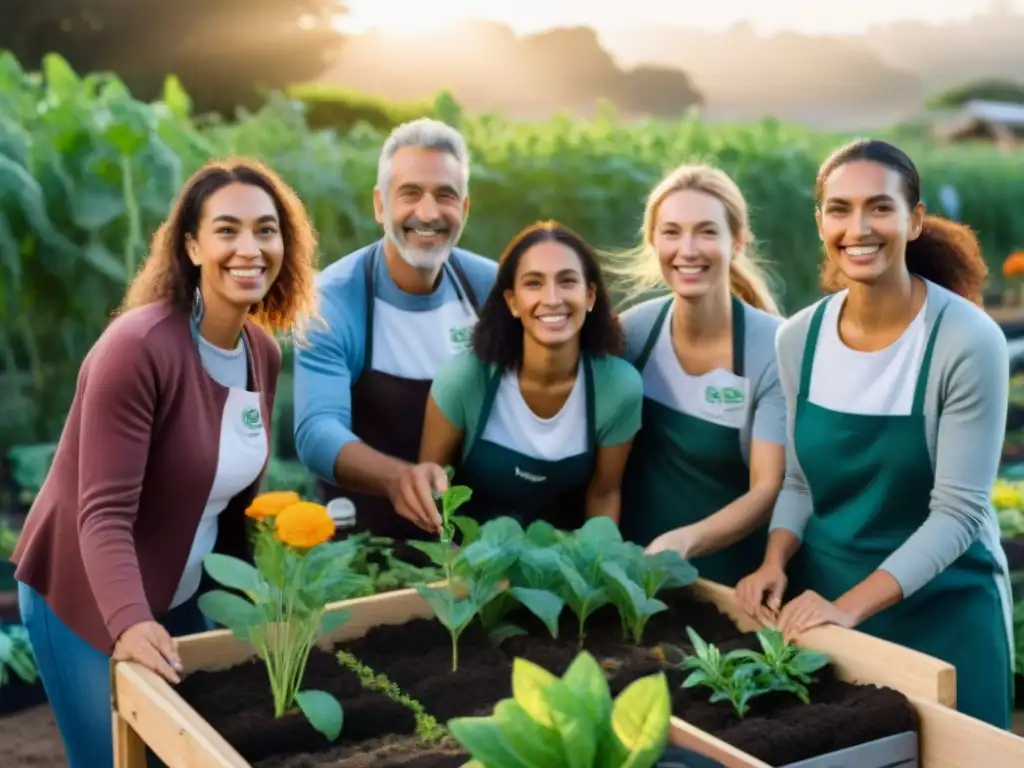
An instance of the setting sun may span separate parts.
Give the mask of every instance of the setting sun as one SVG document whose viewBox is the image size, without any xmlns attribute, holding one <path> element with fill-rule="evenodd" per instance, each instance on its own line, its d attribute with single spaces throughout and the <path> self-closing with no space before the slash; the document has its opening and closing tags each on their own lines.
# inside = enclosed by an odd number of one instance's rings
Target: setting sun
<svg viewBox="0 0 1024 768">
<path fill-rule="evenodd" d="M 450 0 L 443 4 L 426 4 L 419 0 L 371 0 L 371 2 L 352 2 L 348 4 L 350 11 L 349 15 L 341 20 L 340 27 L 356 32 L 377 28 L 390 34 L 415 36 L 435 31 L 449 25 L 475 17 L 473 3 L 460 0 Z"/>
</svg>

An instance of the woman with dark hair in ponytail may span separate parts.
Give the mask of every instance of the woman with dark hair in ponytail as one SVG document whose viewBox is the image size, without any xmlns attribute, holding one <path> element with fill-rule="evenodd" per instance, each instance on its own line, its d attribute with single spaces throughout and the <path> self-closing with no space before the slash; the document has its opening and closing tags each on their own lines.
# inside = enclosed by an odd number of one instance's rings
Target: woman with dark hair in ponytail
<svg viewBox="0 0 1024 768">
<path fill-rule="evenodd" d="M 859 141 L 839 149 L 822 166 L 816 183 L 817 221 L 826 256 L 822 279 L 830 295 L 786 321 L 776 339 L 780 376 L 789 411 L 786 480 L 773 513 L 763 566 L 737 586 L 739 599 L 749 613 L 769 614 L 789 639 L 823 623 L 851 627 L 944 660 L 956 666 L 958 710 L 999 727 L 1009 728 L 1012 694 L 1009 574 L 990 497 L 1003 443 L 1008 394 L 1008 351 L 1003 333 L 979 306 L 986 270 L 977 242 L 968 228 L 925 214 L 917 170 L 904 152 L 882 141 Z M 780 600 L 787 588 L 797 596 L 780 609 Z"/>
</svg>

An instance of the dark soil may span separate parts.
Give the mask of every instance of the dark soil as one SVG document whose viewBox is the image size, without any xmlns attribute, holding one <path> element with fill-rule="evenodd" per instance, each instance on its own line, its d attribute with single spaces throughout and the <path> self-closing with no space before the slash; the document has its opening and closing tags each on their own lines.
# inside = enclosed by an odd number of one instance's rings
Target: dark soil
<svg viewBox="0 0 1024 768">
<path fill-rule="evenodd" d="M 196 672 L 181 682 L 179 693 L 256 768 L 444 768 L 462 765 L 469 756 L 456 746 L 422 746 L 413 735 L 416 722 L 411 711 L 378 693 L 363 690 L 355 674 L 341 667 L 333 655 L 314 649 L 307 668 L 307 686 L 331 691 L 343 704 L 345 721 L 341 736 L 332 747 L 298 712 L 276 720 L 263 662 L 249 662 L 221 672 Z M 376 672 L 387 676 L 442 724 L 454 717 L 490 714 L 498 701 L 511 696 L 511 667 L 514 656 L 524 657 L 560 676 L 577 655 L 575 617 L 566 609 L 557 641 L 529 614 L 515 619 L 532 633 L 527 637 L 513 637 L 496 649 L 475 625 L 464 633 L 459 644 L 459 671 L 451 673 L 450 639 L 446 629 L 436 620 L 416 620 L 400 626 L 381 626 L 343 647 Z M 812 705 L 806 706 L 791 695 L 771 695 L 755 700 L 745 719 L 738 718 L 728 703 L 708 704 L 708 688 L 681 689 L 684 672 L 665 669 L 673 695 L 673 714 L 769 764 L 779 766 L 917 728 L 915 713 L 903 695 L 890 689 L 841 682 L 826 668 L 811 689 Z M 618 613 L 609 605 L 588 619 L 585 648 L 606 668 L 613 697 L 634 680 L 665 668 L 651 649 L 663 641 L 690 650 L 684 629 L 688 625 L 724 651 L 739 647 L 759 649 L 755 635 L 740 633 L 730 619 L 711 604 L 693 601 L 680 594 L 660 595 L 670 608 L 649 621 L 641 648 L 622 641 Z"/>
</svg>

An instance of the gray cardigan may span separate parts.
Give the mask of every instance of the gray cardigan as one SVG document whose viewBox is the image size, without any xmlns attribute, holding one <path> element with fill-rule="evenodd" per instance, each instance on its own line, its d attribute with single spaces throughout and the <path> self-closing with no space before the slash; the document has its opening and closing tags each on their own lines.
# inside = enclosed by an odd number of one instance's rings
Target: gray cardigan
<svg viewBox="0 0 1024 768">
<path fill-rule="evenodd" d="M 980 308 L 948 290 L 926 280 L 928 295 L 925 323 L 929 334 L 941 309 L 948 306 L 936 340 L 925 402 L 927 443 L 935 475 L 929 518 L 880 565 L 898 581 L 905 597 L 914 593 L 962 555 L 979 538 L 1005 573 L 1008 567 L 1000 542 L 998 519 L 990 501 L 1005 434 L 1008 405 L 1009 359 L 1006 338 L 996 323 Z M 800 537 L 812 512 L 812 500 L 793 445 L 794 420 L 802 360 L 810 323 L 819 301 L 788 319 L 777 334 L 776 347 L 781 382 L 787 405 L 787 468 L 785 482 L 774 509 L 770 530 L 785 529 Z"/>
</svg>

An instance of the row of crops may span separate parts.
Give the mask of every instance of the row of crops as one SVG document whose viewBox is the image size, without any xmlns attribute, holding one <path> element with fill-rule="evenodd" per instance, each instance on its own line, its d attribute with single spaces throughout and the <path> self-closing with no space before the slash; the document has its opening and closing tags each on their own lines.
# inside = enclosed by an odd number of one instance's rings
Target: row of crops
<svg viewBox="0 0 1024 768">
<path fill-rule="evenodd" d="M 58 55 L 46 58 L 42 73 L 26 73 L 12 55 L 0 53 L 0 454 L 13 443 L 50 442 L 59 436 L 81 358 L 100 332 L 146 252 L 148 238 L 166 212 L 182 180 L 207 158 L 232 154 L 251 154 L 271 164 L 299 191 L 313 215 L 322 243 L 321 267 L 379 235 L 370 196 L 382 134 L 364 125 L 343 133 L 309 130 L 299 105 L 272 95 L 261 110 L 230 122 L 201 120 L 192 115 L 187 96 L 171 77 L 160 102 L 136 101 L 117 78 L 98 74 L 77 75 Z M 772 121 L 743 126 L 709 126 L 696 120 L 623 124 L 609 113 L 592 120 L 554 119 L 545 123 L 519 124 L 495 116 L 463 117 L 455 103 L 443 99 L 437 113 L 464 130 L 473 153 L 472 212 L 463 245 L 494 256 L 521 226 L 539 217 L 558 217 L 604 249 L 625 246 L 634 241 L 645 195 L 666 168 L 686 159 L 711 160 L 732 173 L 750 198 L 762 254 L 768 257 L 787 310 L 797 309 L 815 297 L 818 247 L 813 221 L 811 188 L 818 163 L 842 137 L 819 135 Z M 909 147 L 922 169 L 928 205 L 938 208 L 937 189 L 945 183 L 957 188 L 961 202 L 960 217 L 977 228 L 993 268 L 1012 248 L 1024 246 L 1024 219 L 1018 214 L 1024 195 L 1024 156 L 1004 156 L 988 149 Z"/>
</svg>

